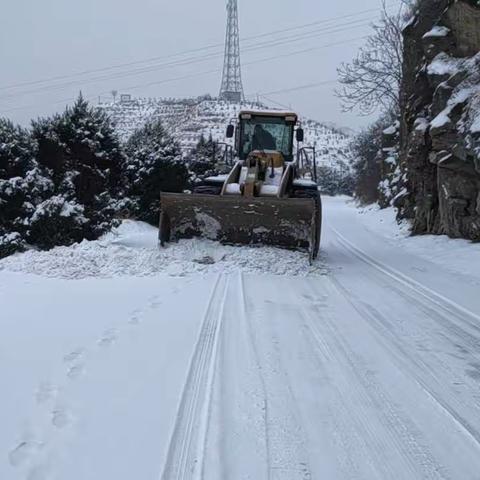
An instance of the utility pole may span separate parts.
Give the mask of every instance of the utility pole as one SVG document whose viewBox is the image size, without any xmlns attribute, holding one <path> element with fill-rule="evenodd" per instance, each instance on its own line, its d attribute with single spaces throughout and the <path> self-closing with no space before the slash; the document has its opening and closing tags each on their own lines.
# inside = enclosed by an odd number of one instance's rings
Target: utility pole
<svg viewBox="0 0 480 480">
<path fill-rule="evenodd" d="M 239 27 L 238 16 L 238 9 L 237 0 L 227 0 L 227 24 L 225 44 L 225 54 L 222 81 L 219 98 L 221 99 L 233 102 L 240 102 L 244 100 L 244 94 L 241 76 L 240 47 Z"/>
</svg>

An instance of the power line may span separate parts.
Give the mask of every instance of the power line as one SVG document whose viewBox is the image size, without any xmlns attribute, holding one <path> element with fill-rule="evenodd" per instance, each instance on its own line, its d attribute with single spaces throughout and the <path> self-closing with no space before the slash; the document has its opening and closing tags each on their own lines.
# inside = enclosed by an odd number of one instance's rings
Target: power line
<svg viewBox="0 0 480 480">
<path fill-rule="evenodd" d="M 276 95 L 284 93 L 287 93 L 295 91 L 312 89 L 320 86 L 324 86 L 338 83 L 337 80 L 326 80 L 328 81 L 323 81 L 304 85 L 273 91 L 262 93 L 257 94 L 264 97 L 267 95 Z"/>
<path fill-rule="evenodd" d="M 111 80 L 148 73 L 166 68 L 172 68 L 182 66 L 188 66 L 197 63 L 202 62 L 223 56 L 223 52 L 219 52 L 174 62 L 170 62 L 154 66 L 146 67 L 139 69 L 91 78 L 83 81 L 77 80 L 61 84 L 46 85 L 35 89 L 14 93 L 4 95 L 0 95 L 0 99 L 16 98 L 20 96 L 51 91 L 56 91 L 75 86 L 82 86 L 89 83 Z M 364 21 L 360 21 L 350 22 L 332 30 L 326 30 L 322 29 L 315 31 L 307 32 L 301 35 L 296 35 L 261 43 L 243 50 L 247 53 L 259 50 L 268 49 L 286 44 L 290 45 L 302 41 L 342 32 L 354 28 L 369 26 L 372 20 Z"/>
<path fill-rule="evenodd" d="M 212 45 L 189 50 L 164 56 L 152 57 L 148 59 L 135 61 L 96 69 L 86 70 L 73 74 L 57 76 L 39 80 L 3 86 L 0 87 L 0 91 L 14 89 L 56 81 L 69 79 L 92 74 L 138 65 L 155 61 L 187 55 L 213 49 L 218 47 L 222 47 L 223 43 Z M 314 26 L 331 23 L 337 20 L 341 20 L 358 16 L 373 12 L 378 12 L 378 9 L 369 9 L 346 15 L 344 15 L 296 26 L 273 31 L 248 37 L 243 38 L 242 42 L 249 41 L 282 33 L 290 32 L 307 28 Z M 399 1 L 393 1 L 388 7 L 399 3 Z"/>
<path fill-rule="evenodd" d="M 340 41 L 300 50 L 284 54 L 258 59 L 254 61 L 246 62 L 242 65 L 245 67 L 252 65 L 259 64 L 283 58 L 286 58 L 312 52 L 323 49 L 363 40 L 367 37 L 361 36 Z M 178 77 L 172 78 L 125 87 L 125 89 L 130 91 L 157 85 L 169 83 L 198 77 L 221 72 L 222 69 L 217 68 L 211 70 L 200 72 Z M 2 111 L 4 113 L 8 113 L 14 111 L 22 110 L 36 107 L 36 105 L 30 105 L 26 106 L 16 107 Z M 64 104 L 72 101 L 72 97 L 56 101 L 50 103 L 50 105 Z M 89 100 L 93 100 L 99 96 L 110 93 L 108 91 L 103 91 L 87 97 Z M 262 95 L 268 95 L 268 93 Z"/>
</svg>

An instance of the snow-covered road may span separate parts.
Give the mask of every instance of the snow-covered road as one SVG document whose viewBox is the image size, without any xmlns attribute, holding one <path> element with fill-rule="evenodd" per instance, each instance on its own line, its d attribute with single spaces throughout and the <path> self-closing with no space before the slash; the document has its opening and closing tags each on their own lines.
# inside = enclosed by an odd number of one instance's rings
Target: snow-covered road
<svg viewBox="0 0 480 480">
<path fill-rule="evenodd" d="M 175 266 L 182 276 L 156 274 L 148 264 L 150 276 L 90 277 L 72 280 L 27 274 L 50 262 L 56 272 L 77 272 L 92 247 L 52 253 L 50 261 L 44 254 L 19 256 L 0 264 L 0 380 L 0 480 L 87 480 L 267 479 L 271 480 L 342 479 L 437 479 L 480 480 L 480 275 L 472 264 L 480 262 L 480 246 L 434 239 L 407 239 L 357 211 L 343 199 L 326 199 L 322 262 L 311 269 L 302 256 L 290 256 L 282 268 L 281 251 L 264 250 L 273 274 L 288 268 L 293 275 L 258 275 L 251 264 L 263 251 L 253 249 L 222 250 L 222 255 L 190 256 L 195 267 Z M 127 249 L 112 257 L 104 253 L 101 264 L 112 266 L 118 257 L 127 259 Z M 452 258 L 447 250 L 458 247 L 459 259 Z M 165 261 L 148 255 L 149 262 Z M 97 264 L 86 270 L 97 271 Z"/>
</svg>

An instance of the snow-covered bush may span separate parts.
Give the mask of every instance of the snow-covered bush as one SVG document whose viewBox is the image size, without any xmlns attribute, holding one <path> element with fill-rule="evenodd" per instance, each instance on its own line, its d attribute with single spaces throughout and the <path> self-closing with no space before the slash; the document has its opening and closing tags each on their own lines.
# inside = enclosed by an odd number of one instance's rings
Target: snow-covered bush
<svg viewBox="0 0 480 480">
<path fill-rule="evenodd" d="M 84 216 L 85 210 L 83 206 L 68 200 L 64 197 L 57 195 L 50 198 L 38 205 L 30 221 L 29 235 L 28 236 L 32 243 L 43 249 L 48 249 L 58 245 L 70 245 L 76 242 L 82 241 L 85 237 L 85 225 L 89 225 L 90 220 Z"/>
<path fill-rule="evenodd" d="M 17 232 L 13 232 L 1 234 L 0 231 L 0 259 L 2 258 L 24 250 L 25 248 L 25 244 L 21 234 Z"/>
<path fill-rule="evenodd" d="M 127 195 L 134 209 L 132 215 L 151 224 L 157 224 L 159 216 L 159 197 L 160 191 L 173 192 L 181 192 L 188 186 L 189 172 L 186 164 L 181 157 L 181 152 L 177 143 L 165 130 L 159 120 L 154 120 L 135 132 L 126 144 L 126 154 L 127 160 L 126 173 Z"/>
</svg>

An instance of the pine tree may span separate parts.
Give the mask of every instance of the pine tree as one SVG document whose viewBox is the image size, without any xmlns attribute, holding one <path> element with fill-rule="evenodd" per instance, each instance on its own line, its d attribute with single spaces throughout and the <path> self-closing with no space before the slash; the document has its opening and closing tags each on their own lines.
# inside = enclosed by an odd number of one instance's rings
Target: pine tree
<svg viewBox="0 0 480 480">
<path fill-rule="evenodd" d="M 195 178 L 202 178 L 206 176 L 212 175 L 215 173 L 216 161 L 216 156 L 218 152 L 218 147 L 217 143 L 213 139 L 211 134 L 207 141 L 202 134 L 195 148 L 190 153 L 188 162 L 189 170 L 194 174 Z"/>
<path fill-rule="evenodd" d="M 73 243 L 83 239 L 96 239 L 116 223 L 114 219 L 117 199 L 122 193 L 123 188 L 121 172 L 124 167 L 124 157 L 112 124 L 103 111 L 91 107 L 80 95 L 76 103 L 62 114 L 32 122 L 32 135 L 38 145 L 38 163 L 51 171 L 54 185 L 54 197 L 39 205 L 32 219 L 30 230 L 29 241 L 44 248 Z"/>
<path fill-rule="evenodd" d="M 37 205 L 47 198 L 53 192 L 53 184 L 49 177 L 49 172 L 45 169 L 40 167 L 35 159 L 37 151 L 35 143 L 27 130 L 14 125 L 8 120 L 0 119 L 0 258 L 24 249 L 29 231 L 31 219 L 35 211 Z"/>
<path fill-rule="evenodd" d="M 161 191 L 172 192 L 181 192 L 188 186 L 189 174 L 188 169 L 181 157 L 181 151 L 179 145 L 165 130 L 159 120 L 153 120 L 135 132 L 129 140 L 126 146 L 127 165 L 126 170 L 127 196 L 131 201 L 133 208 L 132 214 L 139 219 L 154 224 L 158 224 L 159 212 L 159 196 Z"/>
</svg>

